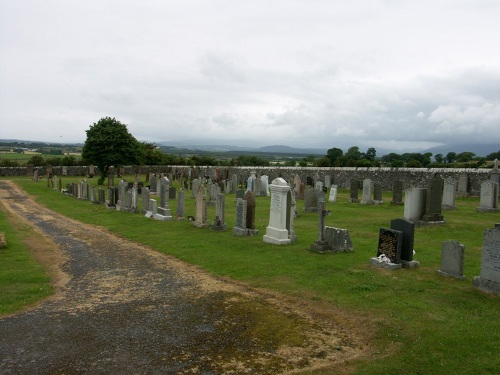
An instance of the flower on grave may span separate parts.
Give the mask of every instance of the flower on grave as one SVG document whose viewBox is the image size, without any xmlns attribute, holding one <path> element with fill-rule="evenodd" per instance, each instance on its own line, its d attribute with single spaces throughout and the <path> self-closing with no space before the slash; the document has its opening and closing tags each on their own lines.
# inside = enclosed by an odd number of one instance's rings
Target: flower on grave
<svg viewBox="0 0 500 375">
<path fill-rule="evenodd" d="M 381 255 L 377 257 L 379 263 L 389 263 L 391 262 L 389 258 L 384 254 L 381 254 Z"/>
</svg>

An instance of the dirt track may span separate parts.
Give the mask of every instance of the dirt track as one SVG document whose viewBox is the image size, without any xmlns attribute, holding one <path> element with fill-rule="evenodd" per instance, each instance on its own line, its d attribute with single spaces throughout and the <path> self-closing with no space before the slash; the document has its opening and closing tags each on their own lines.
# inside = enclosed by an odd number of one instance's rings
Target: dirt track
<svg viewBox="0 0 500 375">
<path fill-rule="evenodd" d="M 345 370 L 346 361 L 366 354 L 365 338 L 346 321 L 340 326 L 334 314 L 327 319 L 304 306 L 271 293 L 256 291 L 241 285 L 212 277 L 196 268 L 137 244 L 115 236 L 101 229 L 65 218 L 37 204 L 11 182 L 0 180 L 0 201 L 12 221 L 27 221 L 42 235 L 49 239 L 50 246 L 42 246 L 48 239 L 32 244 L 32 250 L 51 272 L 57 291 L 55 295 L 32 308 L 17 314 L 0 318 L 0 374 L 75 374 L 82 373 L 105 374 L 182 374 L 189 373 L 212 374 L 235 373 L 276 374 L 325 367 Z M 304 344 L 293 346 L 281 345 L 258 336 L 253 328 L 258 324 L 256 310 L 275 310 L 272 315 L 307 326 Z"/>
</svg>

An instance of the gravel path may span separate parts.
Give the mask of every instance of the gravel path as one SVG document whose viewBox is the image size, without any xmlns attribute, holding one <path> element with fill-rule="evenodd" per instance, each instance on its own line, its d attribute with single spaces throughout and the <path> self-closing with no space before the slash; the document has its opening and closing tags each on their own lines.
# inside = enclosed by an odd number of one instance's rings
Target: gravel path
<svg viewBox="0 0 500 375">
<path fill-rule="evenodd" d="M 356 343 L 358 339 L 336 327 L 332 321 L 312 321 L 309 314 L 270 294 L 260 293 L 236 284 L 214 278 L 197 269 L 138 244 L 122 239 L 94 226 L 83 224 L 61 216 L 37 204 L 15 185 L 8 181 L 0 181 L 0 201 L 8 213 L 26 221 L 55 244 L 53 252 L 57 254 L 57 291 L 55 295 L 30 309 L 14 315 L 0 318 L 0 374 L 176 374 L 195 373 L 204 374 L 243 373 L 272 374 L 340 363 L 361 355 L 363 351 Z M 305 347 L 275 347 L 251 333 L 253 310 L 249 307 L 276 309 L 276 314 L 310 324 Z"/>
</svg>

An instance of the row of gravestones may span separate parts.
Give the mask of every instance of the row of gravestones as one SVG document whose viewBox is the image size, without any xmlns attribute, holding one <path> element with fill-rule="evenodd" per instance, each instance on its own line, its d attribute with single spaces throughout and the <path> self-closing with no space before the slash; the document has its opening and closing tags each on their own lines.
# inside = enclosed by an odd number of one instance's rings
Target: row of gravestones
<svg viewBox="0 0 500 375">
<path fill-rule="evenodd" d="M 379 265 L 393 269 L 404 267 L 416 267 L 420 264 L 413 259 L 414 229 L 415 223 L 404 219 L 391 220 L 391 228 L 380 228 L 377 255 L 369 261 L 374 265 Z M 293 190 L 283 178 L 278 178 L 270 184 L 271 199 L 269 225 L 263 238 L 264 242 L 282 245 L 297 241 L 294 231 L 293 219 L 295 211 L 295 198 Z M 493 229 L 485 230 L 483 238 L 483 252 L 480 277 L 474 278 L 473 284 L 480 289 L 500 294 L 500 224 Z M 310 248 L 319 252 L 345 252 L 352 251 L 352 243 L 346 230 L 325 226 L 325 217 L 330 213 L 325 209 L 324 190 L 314 189 L 318 192 L 319 202 L 317 209 L 319 216 L 319 238 Z M 239 236 L 257 235 L 258 231 L 255 227 L 255 194 L 248 190 L 243 198 L 237 197 L 236 213 L 236 225 L 233 229 L 233 234 Z M 145 217 L 153 217 L 158 220 L 172 220 L 168 203 L 171 192 L 168 178 L 162 177 L 160 183 L 160 202 L 158 208 L 156 199 L 149 199 L 149 188 L 143 186 L 142 191 L 143 206 L 149 207 Z M 116 201 L 115 208 L 120 211 L 137 212 L 137 200 L 138 182 L 128 184 L 122 179 L 118 188 L 108 189 L 108 198 L 106 202 L 109 207 L 113 206 L 112 201 Z M 451 240 L 443 244 L 441 273 L 463 279 L 463 246 Z M 89 199 L 95 203 L 102 203 L 104 196 L 104 189 L 100 189 L 96 199 L 95 186 L 91 186 L 84 180 L 78 183 L 68 184 L 64 192 L 72 194 L 81 199 Z M 198 188 L 196 199 L 196 216 L 194 226 L 203 227 L 208 225 L 206 203 L 206 190 L 204 184 Z M 226 230 L 224 219 L 225 194 L 217 193 L 216 204 L 216 215 L 212 226 L 212 230 Z M 53 176 L 53 189 L 59 190 L 60 180 Z M 184 200 L 184 192 L 181 188 L 178 200 L 183 206 Z M 436 183 L 430 185 L 431 191 L 439 190 Z M 178 217 L 183 210 L 178 208 Z"/>
</svg>

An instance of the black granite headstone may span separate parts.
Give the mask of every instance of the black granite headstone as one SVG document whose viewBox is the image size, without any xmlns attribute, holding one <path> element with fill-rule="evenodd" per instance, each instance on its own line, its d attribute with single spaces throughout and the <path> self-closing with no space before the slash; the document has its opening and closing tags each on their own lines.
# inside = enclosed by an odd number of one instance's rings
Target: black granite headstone
<svg viewBox="0 0 500 375">
<path fill-rule="evenodd" d="M 377 256 L 378 257 L 383 254 L 393 263 L 399 264 L 401 260 L 401 253 L 402 239 L 403 235 L 400 231 L 384 228 L 380 228 L 378 245 Z"/>
<path fill-rule="evenodd" d="M 415 224 L 406 220 L 402 219 L 392 219 L 391 222 L 391 229 L 402 232 L 402 236 L 401 255 L 401 260 L 409 261 L 410 263 L 413 259 L 414 241 L 414 230 Z"/>
</svg>

